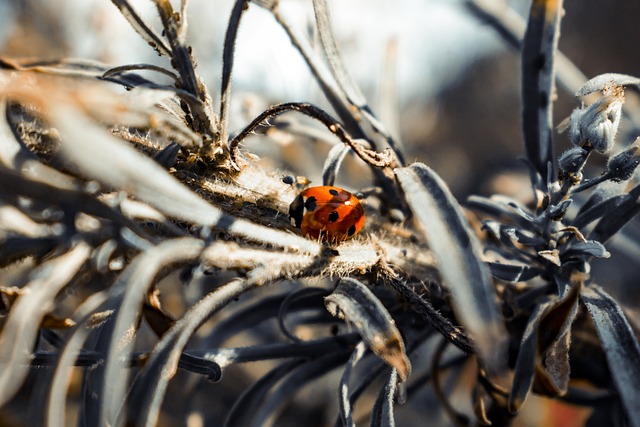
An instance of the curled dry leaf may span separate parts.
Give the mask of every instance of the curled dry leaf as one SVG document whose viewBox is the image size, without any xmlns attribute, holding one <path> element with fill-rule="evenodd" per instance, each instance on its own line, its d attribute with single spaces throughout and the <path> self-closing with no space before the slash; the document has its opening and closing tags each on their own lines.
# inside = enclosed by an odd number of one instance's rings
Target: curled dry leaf
<svg viewBox="0 0 640 427">
<path fill-rule="evenodd" d="M 576 315 L 578 297 L 581 287 L 579 283 L 574 285 L 563 298 L 556 298 L 537 306 L 529 320 L 522 339 L 514 372 L 514 379 L 512 388 L 509 398 L 509 409 L 513 414 L 519 410 L 532 387 L 539 393 L 554 396 L 563 395 L 567 390 L 569 376 L 568 355 L 570 339 L 570 327 Z"/>
<path fill-rule="evenodd" d="M 325 299 L 325 304 L 329 312 L 333 315 L 344 319 L 354 326 L 372 351 L 392 367 L 396 368 L 401 381 L 406 381 L 411 372 L 411 364 L 406 354 L 404 342 L 392 318 L 386 309 L 374 294 L 364 285 L 355 279 L 345 278 L 340 283 L 334 292 Z"/>
</svg>

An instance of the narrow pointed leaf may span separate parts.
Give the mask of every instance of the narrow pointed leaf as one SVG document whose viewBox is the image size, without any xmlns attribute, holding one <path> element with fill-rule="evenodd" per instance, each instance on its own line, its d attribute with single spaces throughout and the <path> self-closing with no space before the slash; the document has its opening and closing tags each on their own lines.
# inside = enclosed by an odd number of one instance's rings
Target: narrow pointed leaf
<svg viewBox="0 0 640 427">
<path fill-rule="evenodd" d="M 559 341 L 566 337 L 577 312 L 577 302 L 580 286 L 575 284 L 564 297 L 546 302 L 537 306 L 530 317 L 522 339 L 514 372 L 513 386 L 509 398 L 508 407 L 513 414 L 519 410 L 532 387 L 536 386 L 536 391 L 553 396 L 561 395 L 566 392 L 566 382 L 569 372 L 553 362 L 561 363 L 560 355 L 556 355 L 561 348 L 553 346 Z M 552 370 L 556 367 L 559 367 L 558 372 L 547 372 L 548 368 Z M 547 360 L 552 365 L 544 365 L 543 360 L 546 356 Z M 548 355 L 549 349 L 556 354 Z M 568 352 L 568 342 L 562 341 L 567 347 Z"/>
<path fill-rule="evenodd" d="M 590 235 L 594 240 L 604 243 L 615 234 L 640 212 L 640 184 L 631 190 L 625 198 L 623 202 L 619 204 L 615 210 L 603 217 L 596 225 L 593 231 Z"/>
<path fill-rule="evenodd" d="M 540 174 L 543 180 L 547 179 L 549 166 L 552 162 L 552 134 L 553 130 L 552 117 L 552 106 L 555 93 L 555 60 L 560 27 L 560 21 L 563 11 L 563 0 L 533 0 L 522 47 L 522 74 L 523 128 L 527 158 L 535 167 Z"/>
<path fill-rule="evenodd" d="M 475 195 L 472 195 L 466 200 L 465 205 L 476 211 L 482 212 L 492 217 L 501 218 L 508 218 L 523 228 L 531 224 L 530 220 L 522 217 L 522 215 L 516 210 L 514 210 L 513 205 L 507 200 L 497 197 L 493 197 L 489 198 Z"/>
<path fill-rule="evenodd" d="M 566 199 L 556 205 L 549 206 L 547 210 L 547 215 L 552 218 L 562 217 L 570 206 L 574 200 L 570 199 Z"/>
<path fill-rule="evenodd" d="M 582 290 L 581 299 L 587 308 L 595 326 L 607 359 L 610 371 L 628 417 L 630 425 L 636 427 L 640 426 L 640 368 L 640 345 L 636 336 L 618 303 L 599 286 L 591 286 Z"/>
<path fill-rule="evenodd" d="M 615 211 L 630 195 L 624 195 L 617 195 L 601 201 L 600 202 L 596 202 L 588 206 L 584 205 L 579 211 L 575 218 L 570 225 L 580 229 L 590 224 L 590 223 Z"/>
<path fill-rule="evenodd" d="M 112 304 L 118 309 L 111 334 L 105 341 L 105 347 L 109 349 L 106 359 L 104 375 L 108 380 L 103 383 L 101 418 L 115 424 L 119 409 L 124 401 L 128 381 L 129 371 L 127 364 L 122 361 L 119 355 L 132 350 L 133 344 L 132 339 L 128 340 L 123 339 L 135 332 L 134 326 L 144 301 L 144 297 L 153 285 L 159 273 L 169 265 L 192 262 L 197 259 L 204 248 L 204 244 L 201 240 L 192 238 L 179 238 L 166 240 L 154 247 L 150 248 L 139 255 L 122 274 L 119 281 L 127 284 L 123 294 L 112 297 Z"/>
<path fill-rule="evenodd" d="M 345 427 L 355 427 L 355 424 L 353 420 L 353 405 L 351 399 L 351 394 L 349 382 L 350 380 L 352 371 L 354 367 L 361 359 L 365 353 L 367 347 L 364 341 L 357 345 L 345 367 L 340 383 L 339 394 L 339 400 L 340 416 L 342 420 L 342 425 Z"/>
<path fill-rule="evenodd" d="M 46 404 L 47 425 L 53 427 L 63 427 L 69 425 L 66 419 L 67 415 L 67 389 L 73 367 L 80 353 L 85 341 L 95 325 L 96 316 L 110 294 L 119 294 L 123 292 L 124 282 L 114 286 L 107 291 L 98 292 L 85 300 L 76 311 L 74 318 L 79 326 L 75 328 L 69 337 L 58 359 Z"/>
<path fill-rule="evenodd" d="M 411 166 L 394 170 L 404 192 L 408 203 L 436 259 L 444 284 L 453 294 L 453 307 L 456 315 L 470 335 L 480 356 L 490 369 L 503 369 L 507 333 L 497 304 L 493 284 L 488 267 L 482 262 L 480 243 L 468 223 L 460 206 L 440 177 L 424 164 L 415 164 Z"/>
<path fill-rule="evenodd" d="M 517 243 L 527 246 L 536 246 L 545 244 L 546 240 L 539 236 L 529 232 L 515 228 L 505 227 L 504 230 L 505 234 L 512 240 Z"/>
<path fill-rule="evenodd" d="M 406 381 L 411 371 L 411 365 L 405 351 L 404 342 L 392 318 L 386 309 L 374 294 L 364 285 L 355 279 L 345 278 L 340 283 L 334 292 L 325 298 L 325 305 L 331 314 L 345 319 L 358 331 L 373 353 L 377 355 L 390 365 L 398 370 L 398 375 L 401 381 Z"/>
<path fill-rule="evenodd" d="M 393 408 L 393 400 L 397 385 L 397 374 L 395 368 L 391 373 L 387 382 L 379 394 L 371 414 L 371 427 L 395 427 L 395 422 Z"/>
<path fill-rule="evenodd" d="M 609 258 L 611 255 L 601 243 L 595 240 L 590 240 L 583 242 L 578 242 L 574 244 L 563 254 L 563 258 L 565 257 L 580 256 L 593 256 L 599 258 Z"/>
<path fill-rule="evenodd" d="M 158 52 L 158 54 L 170 56 L 171 52 L 169 47 L 161 37 L 145 23 L 133 8 L 129 2 L 125 0 L 112 0 L 112 3 L 117 7 L 133 28 L 150 46 Z"/>
<path fill-rule="evenodd" d="M 524 282 L 540 275 L 543 271 L 543 270 L 533 267 L 522 265 L 504 264 L 502 263 L 492 262 L 488 263 L 492 275 L 497 278 L 509 282 Z"/>
<path fill-rule="evenodd" d="M 354 105 L 360 107 L 366 103 L 364 96 L 357 85 L 356 85 L 347 72 L 343 64 L 339 54 L 337 44 L 334 38 L 330 20 L 329 9 L 325 0 L 313 0 L 313 4 L 315 13 L 317 26 L 320 39 L 327 61 L 337 82 L 349 101 Z"/>
<path fill-rule="evenodd" d="M 156 9 L 162 22 L 163 30 L 163 34 L 168 41 L 171 49 L 171 64 L 178 71 L 180 75 L 179 87 L 185 90 L 203 103 L 194 104 L 190 105 L 199 111 L 191 111 L 192 118 L 198 122 L 192 125 L 194 129 L 201 132 L 214 131 L 211 114 L 212 114 L 209 97 L 204 86 L 197 75 L 195 69 L 195 63 L 192 57 L 192 51 L 191 47 L 184 44 L 179 35 L 180 18 L 179 14 L 175 12 L 170 1 L 166 0 L 155 0 Z"/>
<path fill-rule="evenodd" d="M 326 0 L 314 0 L 313 2 L 319 38 L 332 74 L 341 90 L 350 104 L 357 109 L 359 114 L 352 114 L 356 119 L 360 116 L 365 119 L 376 132 L 383 136 L 398 158 L 399 163 L 404 164 L 404 156 L 401 148 L 394 140 L 382 122 L 375 116 L 362 92 L 358 86 L 348 73 L 341 59 L 336 41 L 333 34 L 329 10 Z"/>
</svg>

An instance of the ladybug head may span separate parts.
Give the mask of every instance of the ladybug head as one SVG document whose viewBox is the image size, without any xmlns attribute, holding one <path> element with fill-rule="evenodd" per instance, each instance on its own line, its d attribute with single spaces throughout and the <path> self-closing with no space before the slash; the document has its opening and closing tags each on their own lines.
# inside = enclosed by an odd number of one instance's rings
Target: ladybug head
<svg viewBox="0 0 640 427">
<path fill-rule="evenodd" d="M 300 228 L 302 221 L 304 213 L 304 198 L 299 194 L 291 204 L 289 208 L 289 217 L 292 225 L 296 228 Z"/>
</svg>

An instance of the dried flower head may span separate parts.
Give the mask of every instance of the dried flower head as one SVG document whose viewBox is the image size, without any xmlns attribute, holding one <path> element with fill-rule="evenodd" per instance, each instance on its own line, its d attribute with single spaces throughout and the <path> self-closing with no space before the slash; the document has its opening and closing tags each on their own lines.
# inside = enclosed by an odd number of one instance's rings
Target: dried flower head
<svg viewBox="0 0 640 427">
<path fill-rule="evenodd" d="M 570 118 L 570 140 L 574 145 L 588 149 L 594 149 L 600 153 L 604 153 L 608 151 L 613 147 L 614 141 L 620 121 L 624 99 L 624 89 L 621 87 L 615 87 L 606 91 L 604 95 L 600 99 L 590 106 L 578 108 L 573 111 Z"/>
</svg>

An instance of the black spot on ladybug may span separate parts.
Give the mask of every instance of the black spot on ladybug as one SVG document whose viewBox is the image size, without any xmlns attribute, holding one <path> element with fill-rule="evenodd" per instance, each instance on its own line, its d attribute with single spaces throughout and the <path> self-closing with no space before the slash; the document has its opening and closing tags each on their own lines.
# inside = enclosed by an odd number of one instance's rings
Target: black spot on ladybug
<svg viewBox="0 0 640 427">
<path fill-rule="evenodd" d="M 340 193 L 338 191 L 334 189 L 330 189 L 329 192 L 331 195 L 336 196 Z"/>
<path fill-rule="evenodd" d="M 291 204 L 289 208 L 289 214 L 290 220 L 293 226 L 300 229 L 304 212 L 304 203 L 303 198 L 300 194 Z"/>
<path fill-rule="evenodd" d="M 315 196 L 310 196 L 305 200 L 304 205 L 305 209 L 306 209 L 311 212 L 315 211 L 317 207 L 316 198 Z"/>
<path fill-rule="evenodd" d="M 328 219 L 330 223 L 336 222 L 339 218 L 339 215 L 337 211 L 333 211 L 329 214 Z"/>
<path fill-rule="evenodd" d="M 356 230 L 356 229 L 355 225 L 351 225 L 348 230 L 347 233 L 349 237 L 353 236 L 355 234 Z"/>
</svg>

